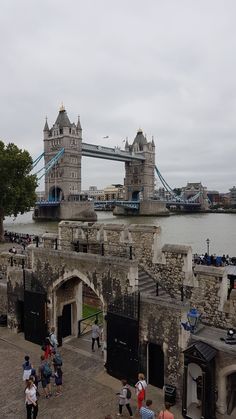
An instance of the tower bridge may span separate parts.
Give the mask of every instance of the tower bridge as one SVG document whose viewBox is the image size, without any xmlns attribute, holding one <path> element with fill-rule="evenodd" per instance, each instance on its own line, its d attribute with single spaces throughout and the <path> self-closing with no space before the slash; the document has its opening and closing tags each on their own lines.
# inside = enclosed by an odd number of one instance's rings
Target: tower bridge
<svg viewBox="0 0 236 419">
<path fill-rule="evenodd" d="M 94 211 L 94 204 L 86 200 L 81 191 L 81 168 L 82 156 L 125 162 L 125 176 L 124 180 L 125 198 L 124 202 L 116 202 L 114 214 L 125 214 L 130 213 L 132 209 L 140 215 L 167 215 L 166 201 L 153 200 L 155 185 L 155 171 L 166 189 L 170 191 L 171 200 L 176 200 L 176 196 L 172 190 L 161 175 L 155 164 L 155 145 L 154 140 L 148 141 L 140 128 L 132 144 L 126 140 L 124 151 L 117 147 L 108 147 L 82 142 L 82 129 L 79 116 L 77 123 L 71 123 L 64 106 L 62 106 L 55 122 L 50 129 L 47 120 L 43 129 L 44 138 L 44 151 L 34 162 L 33 167 L 44 157 L 44 167 L 37 172 L 38 178 L 45 177 L 45 194 L 44 199 L 36 203 L 34 214 L 34 219 L 70 219 L 86 221 L 94 221 L 97 217 Z M 177 205 L 188 205 L 187 200 L 180 199 L 176 201 Z M 199 207 L 199 202 L 192 202 L 191 208 Z"/>
</svg>

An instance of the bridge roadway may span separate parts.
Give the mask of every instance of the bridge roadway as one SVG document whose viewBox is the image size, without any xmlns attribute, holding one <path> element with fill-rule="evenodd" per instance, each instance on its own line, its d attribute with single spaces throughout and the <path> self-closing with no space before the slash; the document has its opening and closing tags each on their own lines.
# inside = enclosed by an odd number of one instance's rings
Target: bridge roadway
<svg viewBox="0 0 236 419">
<path fill-rule="evenodd" d="M 106 200 L 104 201 L 93 201 L 95 210 L 98 208 L 112 207 L 117 206 L 138 210 L 140 205 L 140 201 L 135 201 L 113 200 Z M 167 206 L 179 206 L 199 208 L 201 207 L 201 204 L 196 202 L 192 202 L 184 201 L 185 202 L 170 200 L 172 201 L 158 201 L 161 202 L 165 202 Z M 41 200 L 36 202 L 37 207 L 38 206 L 58 206 L 60 205 L 60 201 L 46 200 Z"/>
<path fill-rule="evenodd" d="M 130 152 L 122 150 L 118 147 L 111 148 L 98 145 L 95 145 L 82 142 L 82 156 L 92 157 L 118 161 L 125 162 L 129 162 L 135 160 L 141 161 L 145 161 L 145 157 L 144 157 L 143 153 L 139 152 L 133 153 L 135 152 Z"/>
</svg>

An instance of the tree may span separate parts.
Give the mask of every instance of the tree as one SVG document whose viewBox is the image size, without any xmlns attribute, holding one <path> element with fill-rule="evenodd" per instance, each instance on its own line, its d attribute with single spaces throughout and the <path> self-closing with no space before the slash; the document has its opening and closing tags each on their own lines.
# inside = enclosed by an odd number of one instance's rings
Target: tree
<svg viewBox="0 0 236 419">
<path fill-rule="evenodd" d="M 19 149 L 15 144 L 11 143 L 6 145 L 0 140 L 0 241 L 4 240 L 3 220 L 5 216 L 10 216 L 12 215 L 17 216 L 17 214 L 29 211 L 32 206 L 34 206 L 36 199 L 36 194 L 35 190 L 37 186 L 37 180 L 35 175 L 30 174 L 32 167 L 32 159 L 27 151 Z"/>
</svg>

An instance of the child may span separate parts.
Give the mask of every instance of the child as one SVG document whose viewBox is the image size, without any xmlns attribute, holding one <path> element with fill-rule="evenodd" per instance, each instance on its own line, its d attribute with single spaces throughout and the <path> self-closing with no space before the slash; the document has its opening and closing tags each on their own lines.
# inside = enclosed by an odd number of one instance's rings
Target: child
<svg viewBox="0 0 236 419">
<path fill-rule="evenodd" d="M 62 366 L 56 366 L 56 370 L 54 376 L 55 377 L 56 391 L 55 395 L 56 397 L 62 395 L 62 377 L 63 373 L 61 367 Z"/>
<path fill-rule="evenodd" d="M 31 374 L 31 371 L 32 367 L 30 362 L 30 358 L 27 354 L 24 359 L 25 359 L 25 361 L 22 366 L 23 370 L 23 380 L 25 383 L 27 379 L 28 380 Z"/>
</svg>

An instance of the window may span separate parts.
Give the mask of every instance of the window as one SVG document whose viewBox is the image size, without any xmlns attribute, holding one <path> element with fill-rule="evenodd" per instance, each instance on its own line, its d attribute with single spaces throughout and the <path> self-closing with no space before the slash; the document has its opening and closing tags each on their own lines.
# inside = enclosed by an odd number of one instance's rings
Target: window
<svg viewBox="0 0 236 419">
<path fill-rule="evenodd" d="M 77 178 L 77 172 L 71 172 L 71 178 Z"/>
</svg>

